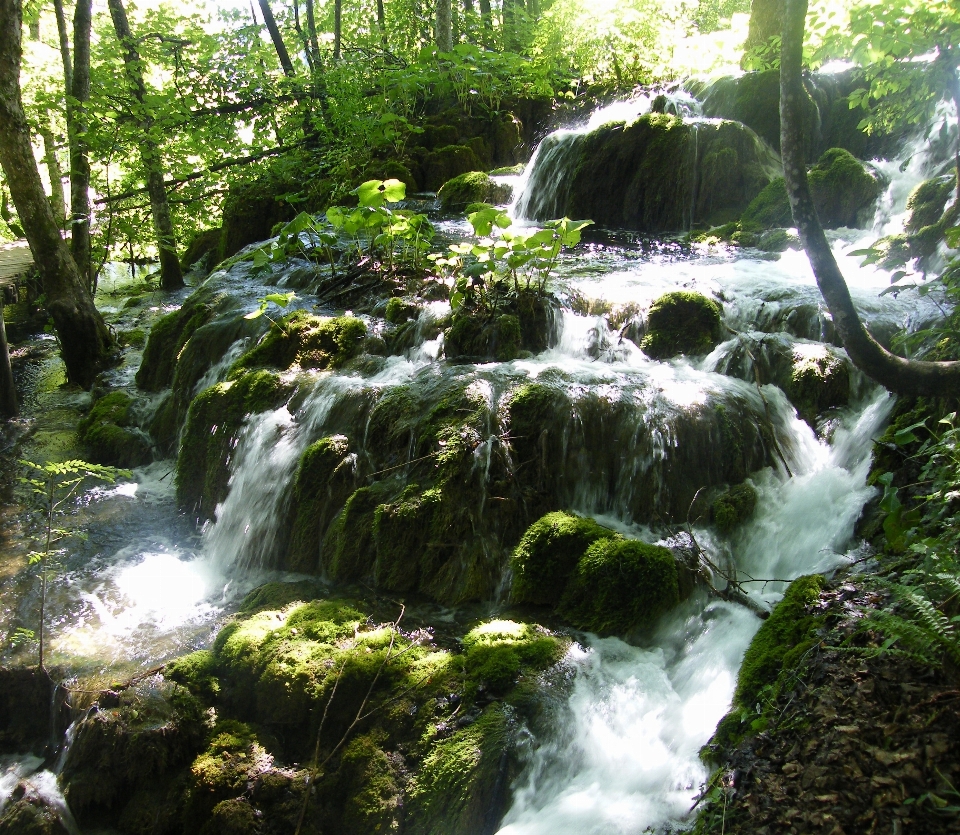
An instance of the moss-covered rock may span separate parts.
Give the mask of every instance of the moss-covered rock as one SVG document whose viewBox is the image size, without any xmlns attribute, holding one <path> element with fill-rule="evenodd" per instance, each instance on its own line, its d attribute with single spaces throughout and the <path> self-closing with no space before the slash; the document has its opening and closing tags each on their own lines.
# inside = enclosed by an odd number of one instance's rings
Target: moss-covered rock
<svg viewBox="0 0 960 835">
<path fill-rule="evenodd" d="M 490 289 L 491 295 L 499 297 L 496 305 L 497 315 L 464 306 L 457 309 L 452 318 L 450 327 L 444 332 L 444 355 L 451 359 L 495 359 L 500 362 L 514 360 L 522 350 L 539 353 L 548 348 L 555 338 L 555 321 L 557 302 L 553 297 L 533 289 L 524 289 L 516 293 L 507 294 L 504 287 L 498 285 Z"/>
<path fill-rule="evenodd" d="M 755 510 L 757 498 L 757 492 L 750 484 L 744 483 L 728 490 L 721 494 L 711 505 L 711 521 L 722 531 L 728 531 L 750 518 Z"/>
<path fill-rule="evenodd" d="M 231 376 L 247 369 L 268 366 L 284 371 L 296 363 L 303 369 L 322 369 L 338 367 L 359 353 L 366 333 L 366 327 L 362 320 L 351 316 L 333 317 L 316 317 L 303 310 L 297 310 L 283 317 L 270 329 L 259 343 L 240 357 L 231 369 Z"/>
<path fill-rule="evenodd" d="M 243 373 L 235 379 L 207 388 L 194 398 L 190 405 L 177 462 L 176 475 L 177 496 L 180 504 L 204 519 L 212 518 L 216 505 L 225 499 L 230 472 L 228 462 L 246 415 L 259 413 L 280 405 L 289 391 L 277 375 L 265 370 Z"/>
<path fill-rule="evenodd" d="M 541 627 L 507 620 L 493 620 L 481 624 L 468 632 L 461 641 L 465 651 L 464 668 L 468 691 L 481 690 L 498 694 L 505 694 L 515 686 L 524 671 L 538 672 L 558 662 L 568 648 L 568 642 L 560 640 Z"/>
<path fill-rule="evenodd" d="M 472 203 L 502 204 L 509 201 L 511 194 L 511 187 L 495 182 L 486 172 L 472 171 L 460 175 L 446 182 L 438 191 L 438 199 L 442 210 L 448 212 L 463 212 Z"/>
<path fill-rule="evenodd" d="M 546 514 L 529 527 L 514 550 L 511 559 L 513 576 L 511 596 L 514 602 L 554 606 L 559 603 L 570 577 L 587 548 L 597 540 L 605 538 L 620 539 L 620 535 L 590 519 L 561 511 Z"/>
<path fill-rule="evenodd" d="M 561 179 L 561 188 L 544 187 L 542 193 L 525 202 L 524 210 L 529 217 L 541 220 L 562 216 L 590 218 L 600 225 L 651 233 L 682 230 L 705 224 L 714 225 L 735 219 L 770 180 L 776 165 L 774 156 L 751 130 L 736 122 L 725 121 L 692 123 L 666 114 L 647 114 L 631 124 L 612 123 L 584 135 L 547 139 L 547 143 L 565 143 L 570 146 L 563 150 L 565 177 L 551 171 L 552 178 Z"/>
<path fill-rule="evenodd" d="M 0 815 L 0 835 L 69 835 L 70 831 L 60 819 L 57 811 L 36 794 L 18 797 L 19 791 L 15 790 L 13 799 Z"/>
<path fill-rule="evenodd" d="M 687 291 L 672 291 L 658 298 L 651 307 L 648 316 L 648 332 L 640 344 L 641 349 L 654 359 L 665 359 L 681 354 L 706 354 L 722 339 L 722 309 L 718 303 L 698 293 Z"/>
<path fill-rule="evenodd" d="M 828 409 L 847 405 L 850 399 L 851 387 L 849 363 L 846 358 L 822 345 L 799 343 L 793 349 L 793 361 L 789 380 L 784 389 L 790 400 L 797 409 L 798 415 L 811 425 L 815 424 L 816 418 Z"/>
<path fill-rule="evenodd" d="M 219 254 L 222 235 L 222 227 L 215 227 L 197 233 L 186 247 L 181 257 L 181 265 L 184 270 L 193 270 L 203 275 L 207 275 L 213 267 Z"/>
<path fill-rule="evenodd" d="M 118 697 L 116 706 L 92 711 L 79 723 L 63 767 L 61 778 L 70 807 L 80 821 L 96 816 L 98 809 L 117 807 L 130 791 L 163 775 L 172 768 L 189 761 L 201 746 L 206 734 L 205 719 L 200 703 L 185 689 L 171 683 L 157 690 L 151 685 L 125 690 Z"/>
<path fill-rule="evenodd" d="M 356 488 L 356 471 L 348 439 L 341 435 L 323 437 L 312 444 L 302 453 L 294 482 L 292 509 L 293 522 L 292 533 L 285 566 L 288 570 L 312 574 L 319 569 L 321 544 L 331 521 Z"/>
<path fill-rule="evenodd" d="M 223 260 L 237 253 L 247 245 L 270 238 L 276 224 L 292 220 L 297 211 L 283 196 L 299 189 L 302 183 L 286 177 L 272 177 L 269 173 L 256 180 L 244 183 L 232 183 L 223 204 L 222 229 L 218 260 Z"/>
<path fill-rule="evenodd" d="M 217 303 L 211 290 L 202 289 L 189 297 L 179 309 L 160 318 L 151 328 L 141 364 L 136 375 L 137 386 L 145 391 L 158 392 L 172 383 L 177 361 L 186 344 L 197 329 L 212 319 Z"/>
<path fill-rule="evenodd" d="M 809 172 L 808 177 L 811 194 L 823 228 L 857 227 L 874 205 L 882 190 L 879 182 L 860 162 L 844 149 L 833 148 L 826 150 Z M 744 232 L 757 233 L 765 229 L 793 226 L 793 219 L 783 178 L 777 178 L 761 191 L 745 210 L 741 218 L 741 227 Z"/>
<path fill-rule="evenodd" d="M 819 575 L 811 575 L 795 579 L 787 589 L 784 596 L 761 626 L 747 650 L 740 668 L 731 711 L 722 719 L 706 753 L 709 758 L 711 749 L 726 749 L 735 744 L 757 716 L 756 709 L 762 691 L 767 688 L 778 690 L 783 684 L 782 676 L 794 670 L 802 657 L 816 642 L 816 632 L 824 619 L 809 607 L 818 600 L 825 579 Z"/>
<path fill-rule="evenodd" d="M 602 538 L 588 547 L 569 582 L 559 606 L 559 614 L 577 628 L 601 634 L 623 634 L 636 628 L 649 626 L 679 602 L 678 577 L 674 556 L 668 549 L 634 540 Z"/>
<path fill-rule="evenodd" d="M 907 209 L 910 213 L 904 228 L 909 235 L 917 235 L 923 228 L 935 225 L 941 220 L 948 201 L 955 192 L 955 176 L 942 176 L 925 181 L 916 187 L 909 197 L 907 203 Z"/>
<path fill-rule="evenodd" d="M 490 706 L 477 721 L 446 739 L 436 743 L 427 757 L 410 791 L 408 832 L 412 835 L 460 835 L 464 833 L 486 833 L 494 831 L 505 810 L 508 797 L 509 761 L 506 755 L 510 730 L 510 721 L 501 706 Z"/>
<path fill-rule="evenodd" d="M 215 702 L 220 692 L 220 684 L 217 674 L 217 664 L 214 654 L 208 650 L 199 650 L 190 654 L 174 660 L 167 665 L 164 671 L 164 677 L 185 687 L 206 704 L 211 704 Z"/>
<path fill-rule="evenodd" d="M 454 144 L 436 148 L 425 157 L 422 165 L 424 178 L 423 187 L 428 191 L 438 191 L 445 183 L 462 174 L 483 170 L 485 166 L 473 149 L 465 145 Z"/>
<path fill-rule="evenodd" d="M 19 667 L 0 667 L 0 754 L 14 754 L 29 750 L 32 745 L 48 737 L 50 730 L 50 706 L 52 694 L 51 683 L 47 675 L 35 668 Z"/>
<path fill-rule="evenodd" d="M 405 781 L 392 761 L 377 743 L 377 736 L 372 734 L 358 737 L 347 745 L 340 762 L 338 786 L 345 799 L 337 831 L 347 835 L 388 835 L 400 829 L 403 815 L 404 796 L 403 787 Z"/>
<path fill-rule="evenodd" d="M 122 391 L 114 391 L 96 401 L 87 416 L 81 420 L 78 426 L 78 439 L 85 447 L 88 460 L 94 463 L 129 468 L 144 465 L 153 459 L 150 439 L 136 426 L 132 411 L 133 399 Z"/>
</svg>

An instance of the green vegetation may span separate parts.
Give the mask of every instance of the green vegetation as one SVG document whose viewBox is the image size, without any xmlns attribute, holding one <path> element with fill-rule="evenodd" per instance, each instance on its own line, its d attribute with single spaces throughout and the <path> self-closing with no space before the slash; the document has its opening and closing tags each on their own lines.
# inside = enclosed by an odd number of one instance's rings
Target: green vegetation
<svg viewBox="0 0 960 835">
<path fill-rule="evenodd" d="M 446 182 L 440 189 L 437 196 L 439 200 L 441 209 L 448 212 L 458 212 L 466 210 L 472 204 L 482 203 L 487 204 L 506 203 L 510 197 L 509 188 L 495 183 L 488 174 L 478 171 L 472 171 L 458 176 Z"/>
<path fill-rule="evenodd" d="M 728 531 L 750 518 L 755 510 L 757 498 L 756 490 L 749 483 L 744 483 L 728 490 L 715 499 L 711 507 L 711 521 L 722 531 Z"/>
<path fill-rule="evenodd" d="M 681 354 L 707 354 L 722 338 L 722 309 L 718 303 L 698 293 L 687 291 L 672 291 L 658 298 L 650 308 L 647 324 L 648 331 L 640 345 L 641 349 L 654 359 L 665 359 Z"/>
<path fill-rule="evenodd" d="M 88 448 L 88 459 L 95 463 L 128 468 L 140 466 L 153 460 L 150 440 L 146 434 L 137 429 L 131 409 L 134 401 L 125 392 L 115 391 L 97 400 L 86 417 L 78 424 L 78 441 Z"/>
</svg>

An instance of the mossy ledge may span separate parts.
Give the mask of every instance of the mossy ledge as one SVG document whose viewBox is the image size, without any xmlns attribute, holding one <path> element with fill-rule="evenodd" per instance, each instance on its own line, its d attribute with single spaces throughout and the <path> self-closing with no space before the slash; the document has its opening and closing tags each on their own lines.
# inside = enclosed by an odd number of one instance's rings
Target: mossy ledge
<svg viewBox="0 0 960 835">
<path fill-rule="evenodd" d="M 77 432 L 78 439 L 87 451 L 87 457 L 92 463 L 111 465 L 126 468 L 137 467 L 148 463 L 153 459 L 150 438 L 136 426 L 132 409 L 135 401 L 127 394 L 118 390 L 108 394 L 96 401 L 87 416 L 80 421 Z"/>
<path fill-rule="evenodd" d="M 509 788 L 519 769 L 514 745 L 540 675 L 562 660 L 570 642 L 535 624 L 500 619 L 445 628 L 440 647 L 429 630 L 414 622 L 389 623 L 398 613 L 392 602 L 313 597 L 316 586 L 304 583 L 271 583 L 252 592 L 210 648 L 171 662 L 163 675 L 124 692 L 102 694 L 100 708 L 81 721 L 65 773 L 65 793 L 75 803 L 80 825 L 114 828 L 130 832 L 291 833 L 304 812 L 306 830 L 361 834 L 394 832 L 484 835 L 495 830 L 509 802 Z"/>
<path fill-rule="evenodd" d="M 665 359 L 681 354 L 695 355 L 708 353 L 722 338 L 722 309 L 718 303 L 699 293 L 688 291 L 671 291 L 657 298 L 649 310 L 647 325 L 648 331 L 639 346 L 649 356 L 655 359 Z"/>
</svg>

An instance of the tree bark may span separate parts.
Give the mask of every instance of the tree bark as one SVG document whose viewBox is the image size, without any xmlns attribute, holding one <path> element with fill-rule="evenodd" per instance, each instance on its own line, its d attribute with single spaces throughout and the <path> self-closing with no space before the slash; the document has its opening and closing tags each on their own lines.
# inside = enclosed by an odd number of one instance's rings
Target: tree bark
<svg viewBox="0 0 960 835">
<path fill-rule="evenodd" d="M 296 73 L 283 40 L 268 0 L 258 0 L 259 4 L 265 23 L 278 56 L 282 69 L 287 77 L 294 77 Z"/>
<path fill-rule="evenodd" d="M 334 50 L 333 57 L 335 61 L 340 61 L 342 56 L 342 0 L 334 0 Z"/>
<path fill-rule="evenodd" d="M 317 31 L 314 0 L 306 0 L 306 9 L 307 29 L 311 50 L 313 51 L 315 62 L 319 62 L 320 58 L 320 51 Z"/>
<path fill-rule="evenodd" d="M 437 0 L 436 11 L 436 45 L 439 51 L 444 52 L 448 52 L 452 51 L 452 17 L 451 0 Z"/>
<path fill-rule="evenodd" d="M 802 132 L 802 100 L 808 95 L 802 83 L 802 49 L 808 0 L 786 0 L 782 35 L 780 83 L 781 147 L 785 181 L 795 223 L 821 292 L 825 300 L 837 331 L 852 362 L 869 377 L 894 393 L 919 396 L 960 396 L 960 362 L 929 362 L 904 359 L 887 351 L 869 334 L 859 317 L 840 269 L 828 243 L 811 197 L 806 171 Z"/>
<path fill-rule="evenodd" d="M 748 36 L 744 46 L 744 55 L 740 65 L 744 67 L 751 52 L 769 45 L 772 39 L 780 35 L 785 13 L 784 0 L 753 0 L 748 28 Z"/>
<path fill-rule="evenodd" d="M 21 53 L 22 0 L 0 0 L 0 161 L 36 264 L 40 272 L 48 310 L 53 319 L 69 381 L 85 387 L 91 386 L 96 376 L 108 363 L 113 352 L 114 341 L 81 280 L 75 263 L 66 246 L 44 193 L 32 148 L 28 126 L 23 110 L 19 80 Z"/>
<path fill-rule="evenodd" d="M 14 380 L 11 366 L 3 316 L 4 303 L 2 290 L 0 290 L 0 417 L 9 418 L 17 416 L 19 410 Z"/>
<path fill-rule="evenodd" d="M 485 46 L 489 46 L 490 35 L 492 28 L 492 16 L 490 0 L 479 0 L 481 24 L 481 43 Z"/>
<path fill-rule="evenodd" d="M 46 111 L 38 131 L 42 139 L 44 147 L 44 163 L 47 170 L 51 190 L 50 197 L 51 206 L 58 224 L 63 227 L 65 219 L 65 197 L 63 185 L 63 174 L 57 154 L 57 143 L 52 127 L 52 118 L 50 112 Z"/>
<path fill-rule="evenodd" d="M 388 48 L 388 43 L 385 18 L 384 0 L 377 0 L 377 19 L 378 29 L 380 33 L 382 47 L 386 51 Z"/>
<path fill-rule="evenodd" d="M 68 94 L 72 88 L 72 80 L 73 74 L 68 34 L 63 0 L 54 0 L 55 15 L 57 24 L 58 36 L 62 62 L 64 68 L 65 88 Z"/>
<path fill-rule="evenodd" d="M 162 289 L 166 291 L 176 290 L 185 286 L 176 250 L 177 244 L 164 185 L 164 176 L 159 144 L 153 133 L 154 120 L 145 104 L 146 88 L 143 76 L 143 65 L 121 0 L 107 0 L 117 36 L 123 50 L 125 69 L 132 94 L 137 104 L 139 129 L 143 132 L 140 142 L 140 153 L 151 203 L 151 210 L 159 254 Z"/>
<path fill-rule="evenodd" d="M 90 81 L 92 10 L 92 0 L 77 0 L 73 19 L 74 41 L 74 58 L 72 68 L 69 63 L 69 49 L 65 53 L 64 68 L 68 94 L 66 111 L 70 164 L 71 251 L 82 279 L 92 293 L 97 280 L 92 270 L 90 183 L 91 176 L 87 141 L 88 117 L 85 109 L 90 97 Z"/>
</svg>

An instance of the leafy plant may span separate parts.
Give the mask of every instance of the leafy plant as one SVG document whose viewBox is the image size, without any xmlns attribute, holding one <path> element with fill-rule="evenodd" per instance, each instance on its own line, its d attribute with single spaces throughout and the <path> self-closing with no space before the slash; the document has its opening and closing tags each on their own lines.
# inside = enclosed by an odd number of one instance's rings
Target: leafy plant
<svg viewBox="0 0 960 835">
<path fill-rule="evenodd" d="M 488 294 L 495 291 L 502 293 L 501 282 L 507 282 L 509 290 L 514 293 L 535 291 L 544 294 L 547 282 L 558 262 L 561 250 L 578 245 L 582 229 L 591 224 L 590 220 L 574 221 L 567 218 L 548 221 L 542 229 L 526 232 L 512 230 L 512 221 L 507 213 L 497 208 L 484 208 L 468 215 L 468 219 L 478 239 L 476 243 L 464 242 L 451 245 L 447 253 L 429 256 L 455 281 L 450 305 L 455 310 L 467 302 L 488 306 Z"/>
<path fill-rule="evenodd" d="M 244 316 L 245 319 L 252 320 L 264 315 L 275 325 L 280 327 L 279 323 L 266 314 L 266 312 L 271 304 L 275 305 L 282 309 L 286 308 L 292 300 L 296 299 L 296 293 L 291 291 L 285 294 L 279 293 L 271 293 L 259 299 L 260 304 L 258 308 Z"/>
<path fill-rule="evenodd" d="M 48 580 L 56 559 L 64 552 L 55 545 L 74 533 L 70 530 L 54 526 L 56 521 L 63 514 L 65 506 L 78 492 L 84 484 L 94 481 L 114 483 L 118 477 L 131 477 L 130 471 L 78 460 L 40 464 L 21 459 L 21 463 L 32 474 L 20 478 L 20 482 L 28 486 L 43 515 L 42 549 L 31 553 L 29 557 L 29 564 L 39 566 L 41 587 L 40 592 L 39 626 L 36 638 L 38 642 L 38 667 L 45 671 L 45 609 Z M 20 629 L 17 636 L 21 641 L 33 637 L 28 630 Z"/>
</svg>

